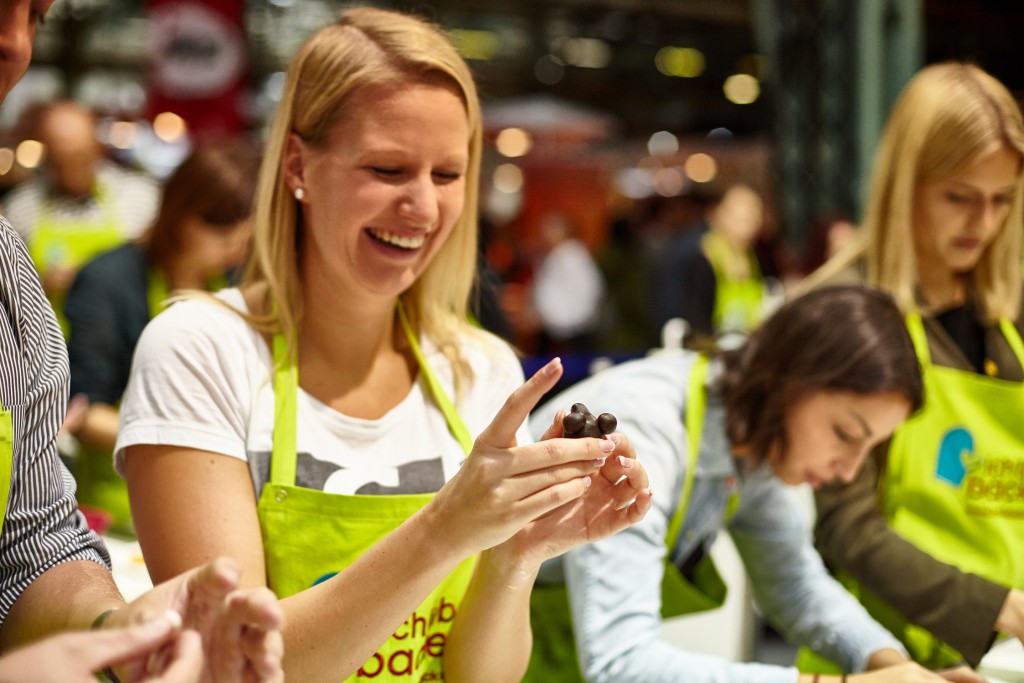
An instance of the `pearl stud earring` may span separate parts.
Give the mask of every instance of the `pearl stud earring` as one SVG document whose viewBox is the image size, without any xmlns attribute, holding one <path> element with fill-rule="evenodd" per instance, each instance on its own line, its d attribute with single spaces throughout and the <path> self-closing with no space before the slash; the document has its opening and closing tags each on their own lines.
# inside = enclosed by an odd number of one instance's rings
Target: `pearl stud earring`
<svg viewBox="0 0 1024 683">
<path fill-rule="evenodd" d="M 305 194 L 304 189 L 300 187 L 294 189 L 294 196 L 297 201 L 303 201 Z"/>
</svg>

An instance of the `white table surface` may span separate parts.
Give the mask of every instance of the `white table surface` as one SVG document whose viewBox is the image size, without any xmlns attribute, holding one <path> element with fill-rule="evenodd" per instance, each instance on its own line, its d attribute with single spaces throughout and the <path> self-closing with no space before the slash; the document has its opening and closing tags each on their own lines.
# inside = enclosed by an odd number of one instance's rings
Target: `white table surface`
<svg viewBox="0 0 1024 683">
<path fill-rule="evenodd" d="M 144 562 L 139 544 L 137 540 L 130 541 L 110 536 L 104 536 L 103 540 L 108 549 L 111 558 L 113 579 L 127 602 L 131 601 L 148 590 L 153 586 Z"/>
<path fill-rule="evenodd" d="M 990 683 L 1024 683 L 1024 646 L 1017 638 L 1007 638 L 995 644 L 981 661 L 977 670 L 989 679 Z"/>
</svg>

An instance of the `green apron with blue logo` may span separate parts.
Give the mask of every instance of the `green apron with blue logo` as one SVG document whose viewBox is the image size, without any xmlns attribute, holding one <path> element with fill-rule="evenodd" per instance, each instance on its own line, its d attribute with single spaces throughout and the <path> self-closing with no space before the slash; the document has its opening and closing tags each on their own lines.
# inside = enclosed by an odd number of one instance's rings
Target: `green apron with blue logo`
<svg viewBox="0 0 1024 683">
<path fill-rule="evenodd" d="M 764 285 L 759 265 L 752 251 L 740 256 L 722 236 L 709 231 L 702 239 L 701 247 L 714 272 L 716 293 L 712 317 L 712 324 L 716 332 L 748 332 L 761 322 L 763 313 Z M 747 273 L 747 277 L 736 277 L 733 272 L 741 269 L 735 267 L 738 258 L 746 261 L 743 268 Z"/>
<path fill-rule="evenodd" d="M 275 411 L 270 478 L 262 490 L 258 504 L 266 564 L 268 585 L 280 599 L 294 595 L 344 570 L 376 543 L 428 503 L 435 494 L 375 495 L 350 495 L 332 494 L 296 486 L 298 371 L 294 356 L 287 353 L 284 338 L 276 334 L 273 340 Z M 450 573 L 350 680 L 397 681 L 443 680 L 442 654 L 445 642 L 469 584 L 477 559 L 471 556 Z M 472 448 L 473 438 L 425 360 L 406 317 L 399 306 L 399 316 L 426 385 L 447 420 L 449 429 L 468 456 Z"/>
<path fill-rule="evenodd" d="M 922 368 L 925 391 L 925 407 L 896 430 L 889 450 L 887 473 L 879 488 L 883 512 L 893 531 L 940 561 L 1006 586 L 1024 589 L 1024 384 L 932 364 L 922 321 L 918 313 L 907 316 L 907 325 Z M 940 668 L 960 663 L 964 657 L 927 631 L 909 624 L 897 611 L 847 577 L 843 580 L 873 616 L 902 641 L 914 659 L 929 668 Z M 1024 368 L 1024 344 L 1012 322 L 1003 319 L 999 327 Z M 811 666 L 809 660 L 801 659 L 800 666 L 805 671 L 822 670 Z"/>
<path fill-rule="evenodd" d="M 684 481 L 678 504 L 668 525 L 665 540 L 667 548 L 661 587 L 661 616 L 667 618 L 706 611 L 720 607 L 725 601 L 727 589 L 709 553 L 697 564 L 691 580 L 684 575 L 671 559 L 671 552 L 682 531 L 696 470 L 706 409 L 706 392 L 705 383 L 708 367 L 708 358 L 702 354 L 693 364 L 687 388 L 687 399 L 684 418 L 687 431 L 688 458 Z M 566 586 L 560 585 L 535 585 L 531 597 L 531 621 L 534 644 L 529 667 L 523 683 L 570 683 L 583 681 L 575 650 L 570 606 Z M 727 510 L 734 510 L 736 500 L 734 496 Z"/>
<path fill-rule="evenodd" d="M 110 190 L 104 184 L 97 182 L 94 187 L 93 197 L 100 209 L 99 217 L 92 220 L 58 220 L 54 217 L 49 199 L 44 198 L 38 222 L 28 241 L 28 250 L 39 275 L 43 278 L 49 270 L 57 267 L 78 269 L 94 257 L 123 243 L 125 237 Z M 47 293 L 65 337 L 69 334 L 68 322 L 64 315 L 65 293 Z"/>
</svg>

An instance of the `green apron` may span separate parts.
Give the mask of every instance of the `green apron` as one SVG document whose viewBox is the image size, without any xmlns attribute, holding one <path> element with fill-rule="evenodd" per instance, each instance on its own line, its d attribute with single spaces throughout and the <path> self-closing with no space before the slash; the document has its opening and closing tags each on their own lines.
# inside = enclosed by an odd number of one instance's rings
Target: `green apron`
<svg viewBox="0 0 1024 683">
<path fill-rule="evenodd" d="M 58 220 L 53 216 L 50 199 L 44 198 L 36 228 L 30 235 L 28 250 L 38 272 L 42 277 L 53 267 L 79 268 L 94 257 L 123 243 L 125 238 L 110 190 L 98 180 L 94 187 L 93 196 L 100 209 L 100 217 L 89 221 L 73 220 Z M 47 293 L 65 336 L 69 334 L 68 322 L 63 314 L 65 293 Z"/>
<path fill-rule="evenodd" d="M 697 565 L 691 582 L 671 560 L 671 552 L 682 530 L 696 470 L 706 409 L 705 381 L 708 368 L 708 357 L 700 355 L 692 368 L 687 389 L 687 399 L 684 418 L 688 437 L 688 462 L 678 504 L 667 528 L 665 543 L 667 547 L 661 590 L 661 616 L 667 618 L 716 609 L 724 603 L 727 589 L 709 553 Z M 566 586 L 560 585 L 535 585 L 531 598 L 531 619 L 534 641 L 530 664 L 523 683 L 571 683 L 583 680 L 575 650 L 571 613 Z M 731 500 L 726 512 L 735 510 L 736 497 Z"/>
<path fill-rule="evenodd" d="M 287 353 L 284 338 L 278 334 L 273 338 L 275 410 L 270 479 L 263 488 L 258 504 L 269 586 L 279 598 L 288 597 L 328 579 L 350 565 L 368 549 L 428 503 L 435 494 L 375 495 L 349 495 L 333 494 L 295 486 L 296 466 L 298 372 L 294 356 Z M 442 655 L 446 638 L 470 582 L 477 558 L 471 557 L 455 568 L 349 681 L 368 679 L 379 681 L 400 681 L 443 680 Z M 411 327 L 399 306 L 399 315 L 424 381 L 448 422 L 448 427 L 467 455 L 472 450 L 472 437 L 422 355 Z"/>
<path fill-rule="evenodd" d="M 748 276 L 744 278 L 732 278 L 730 264 L 745 257 L 737 255 L 727 241 L 719 235 L 709 231 L 702 239 L 702 250 L 711 265 L 715 278 L 716 293 L 712 318 L 712 323 L 716 332 L 746 332 L 751 330 L 762 320 L 764 285 L 759 265 L 752 251 L 746 255 Z"/>
<path fill-rule="evenodd" d="M 3 527 L 3 522 L 5 518 L 9 499 L 13 466 L 13 426 L 11 413 L 0 405 L 0 535 L 2 535 Z"/>
<path fill-rule="evenodd" d="M 906 322 L 923 370 L 926 407 L 896 430 L 889 450 L 887 474 L 879 486 L 884 515 L 895 532 L 938 560 L 1004 585 L 1024 589 L 1024 422 L 1024 384 L 932 364 L 921 316 L 912 313 Z M 847 577 L 840 577 L 874 617 L 902 641 L 915 660 L 930 668 L 941 668 L 963 662 L 963 656 L 928 632 L 907 622 L 897 611 Z M 1024 343 L 1011 321 L 1001 320 L 1000 328 L 1019 361 L 1024 367 Z M 801 668 L 810 661 L 799 661 Z"/>
</svg>

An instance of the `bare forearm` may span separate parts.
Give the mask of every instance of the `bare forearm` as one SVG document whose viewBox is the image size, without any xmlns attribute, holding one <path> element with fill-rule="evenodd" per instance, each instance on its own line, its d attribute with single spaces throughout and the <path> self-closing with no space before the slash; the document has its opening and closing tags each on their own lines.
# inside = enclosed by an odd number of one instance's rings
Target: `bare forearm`
<svg viewBox="0 0 1024 683">
<path fill-rule="evenodd" d="M 108 570 L 94 561 L 81 560 L 58 564 L 47 571 L 30 584 L 14 604 L 0 631 L 0 650 L 5 651 L 15 646 L 37 640 L 42 637 L 63 631 L 88 629 L 98 615 L 108 610 L 122 607 L 124 602 Z"/>
<path fill-rule="evenodd" d="M 1008 594 L 998 615 L 995 626 L 998 631 L 1011 635 L 1024 641 L 1024 592 L 1013 588 Z"/>
<path fill-rule="evenodd" d="M 315 681 L 339 681 L 355 673 L 402 624 L 468 553 L 439 542 L 436 530 L 440 526 L 432 519 L 433 511 L 429 505 L 378 542 L 350 566 L 329 580 L 282 601 L 285 612 L 285 646 L 284 669 L 288 680 Z"/>
<path fill-rule="evenodd" d="M 75 432 L 75 436 L 82 442 L 90 446 L 111 450 L 114 448 L 117 436 L 119 421 L 119 414 L 117 409 L 107 404 L 101 403 L 94 403 L 89 406 L 81 425 Z"/>
<path fill-rule="evenodd" d="M 455 683 L 482 681 L 520 681 L 528 665 L 532 642 L 530 627 L 530 595 L 539 567 L 518 566 L 506 553 L 504 548 L 500 546 L 481 553 L 474 576 L 447 643 L 444 658 L 446 679 Z"/>
</svg>

